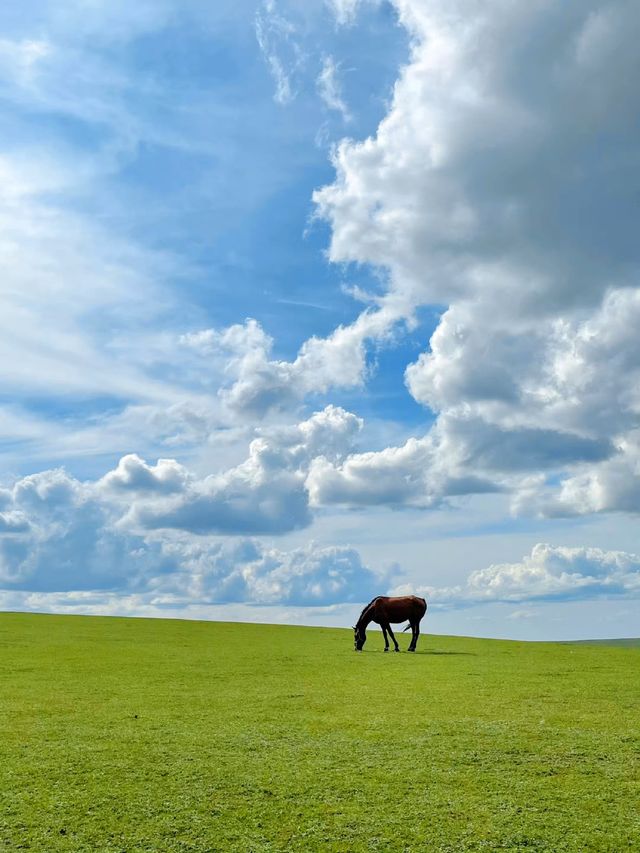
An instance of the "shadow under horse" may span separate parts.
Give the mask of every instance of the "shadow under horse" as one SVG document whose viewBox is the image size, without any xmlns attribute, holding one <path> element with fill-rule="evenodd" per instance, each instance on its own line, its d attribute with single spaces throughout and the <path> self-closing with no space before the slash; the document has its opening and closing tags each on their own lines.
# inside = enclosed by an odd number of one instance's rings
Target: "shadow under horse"
<svg viewBox="0 0 640 853">
<path fill-rule="evenodd" d="M 394 643 L 395 651 L 399 653 L 399 647 L 391 627 L 391 623 L 397 623 L 409 620 L 409 624 L 404 630 L 412 629 L 412 638 L 408 651 L 414 653 L 418 639 L 420 622 L 427 610 L 427 602 L 422 598 L 415 596 L 404 596 L 392 597 L 380 596 L 373 599 L 363 610 L 354 628 L 355 651 L 361 651 L 366 641 L 366 627 L 372 622 L 379 624 L 383 632 L 385 643 L 385 652 L 389 651 L 389 635 Z"/>
</svg>

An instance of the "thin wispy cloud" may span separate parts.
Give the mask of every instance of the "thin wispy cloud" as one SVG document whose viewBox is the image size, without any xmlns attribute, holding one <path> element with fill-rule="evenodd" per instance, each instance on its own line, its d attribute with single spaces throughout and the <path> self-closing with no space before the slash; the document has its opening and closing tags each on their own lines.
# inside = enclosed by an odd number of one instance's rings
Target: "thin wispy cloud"
<svg viewBox="0 0 640 853">
<path fill-rule="evenodd" d="M 359 8 L 363 4 L 363 0 L 325 0 L 326 4 L 334 16 L 338 25 L 343 26 L 353 24 Z"/>
<path fill-rule="evenodd" d="M 328 109 L 339 113 L 345 122 L 349 122 L 351 118 L 350 112 L 343 96 L 343 89 L 340 77 L 340 68 L 331 56 L 324 56 L 322 67 L 317 79 L 317 83 L 318 93 Z"/>
<path fill-rule="evenodd" d="M 274 98 L 281 106 L 289 103 L 296 96 L 294 77 L 304 61 L 304 55 L 298 42 L 295 25 L 279 12 L 275 0 L 266 0 L 257 11 L 255 21 L 255 31 L 258 44 L 275 84 Z"/>
</svg>

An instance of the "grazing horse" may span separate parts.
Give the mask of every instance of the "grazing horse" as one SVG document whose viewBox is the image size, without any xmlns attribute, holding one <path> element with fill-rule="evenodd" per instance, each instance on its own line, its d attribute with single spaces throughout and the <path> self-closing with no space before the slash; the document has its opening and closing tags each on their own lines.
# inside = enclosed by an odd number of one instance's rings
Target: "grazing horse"
<svg viewBox="0 0 640 853">
<path fill-rule="evenodd" d="M 396 623 L 408 620 L 409 624 L 404 630 L 412 629 L 412 639 L 408 651 L 415 652 L 419 632 L 419 625 L 427 610 L 427 602 L 422 598 L 414 596 L 408 596 L 390 597 L 380 596 L 373 599 L 363 610 L 354 628 L 355 651 L 361 651 L 366 641 L 366 627 L 371 621 L 381 625 L 385 641 L 385 652 L 389 651 L 389 644 L 388 635 L 390 635 L 395 647 L 395 652 L 399 651 L 398 644 L 392 631 L 390 623 Z"/>
</svg>

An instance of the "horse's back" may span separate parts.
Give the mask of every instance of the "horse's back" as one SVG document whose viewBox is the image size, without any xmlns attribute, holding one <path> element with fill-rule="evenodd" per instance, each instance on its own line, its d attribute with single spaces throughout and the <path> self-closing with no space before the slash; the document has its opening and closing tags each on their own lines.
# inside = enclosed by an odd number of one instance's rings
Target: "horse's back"
<svg viewBox="0 0 640 853">
<path fill-rule="evenodd" d="M 421 619 L 426 612 L 427 608 L 426 599 L 411 595 L 407 596 L 388 597 L 384 596 L 378 597 L 375 601 L 376 612 L 382 620 L 390 622 L 401 622 L 407 620 Z"/>
</svg>

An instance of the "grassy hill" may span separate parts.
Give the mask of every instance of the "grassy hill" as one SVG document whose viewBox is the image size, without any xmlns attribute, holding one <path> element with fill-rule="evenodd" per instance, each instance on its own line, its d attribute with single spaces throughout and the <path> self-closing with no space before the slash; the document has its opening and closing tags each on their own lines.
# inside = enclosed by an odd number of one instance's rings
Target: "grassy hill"
<svg viewBox="0 0 640 853">
<path fill-rule="evenodd" d="M 612 639 L 594 639 L 571 641 L 574 643 L 596 645 L 608 645 L 624 647 L 640 647 L 640 638 L 614 638 Z"/>
<path fill-rule="evenodd" d="M 371 633 L 363 654 L 353 653 L 351 631 L 182 621 L 0 614 L 0 851 L 151 853 L 182 851 L 333 853 L 447 851 L 534 851 L 614 853 L 640 850 L 640 649 L 597 645 L 530 644 L 422 635 L 418 654 L 382 654 L 382 635 Z"/>
</svg>

